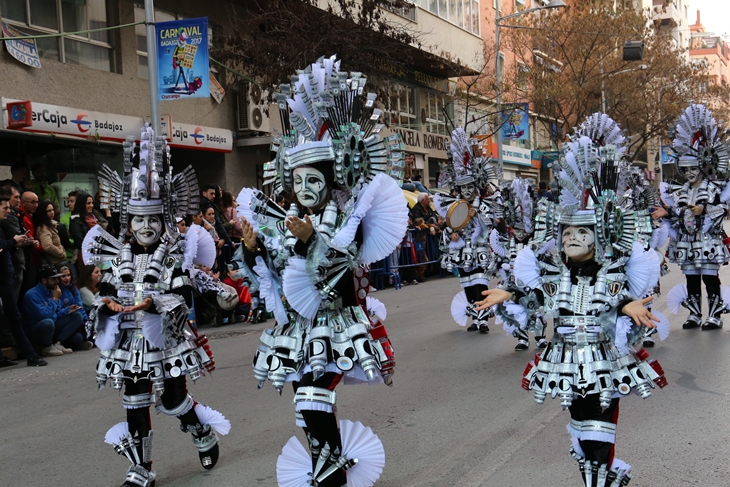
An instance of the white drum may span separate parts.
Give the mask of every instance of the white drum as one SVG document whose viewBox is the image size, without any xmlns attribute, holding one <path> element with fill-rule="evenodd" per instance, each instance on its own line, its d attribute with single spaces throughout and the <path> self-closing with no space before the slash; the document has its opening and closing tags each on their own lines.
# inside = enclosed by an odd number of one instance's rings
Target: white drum
<svg viewBox="0 0 730 487">
<path fill-rule="evenodd" d="M 449 227 L 456 231 L 460 230 L 466 227 L 472 217 L 468 214 L 472 207 L 468 200 L 460 199 L 451 204 L 447 212 L 446 222 Z"/>
</svg>

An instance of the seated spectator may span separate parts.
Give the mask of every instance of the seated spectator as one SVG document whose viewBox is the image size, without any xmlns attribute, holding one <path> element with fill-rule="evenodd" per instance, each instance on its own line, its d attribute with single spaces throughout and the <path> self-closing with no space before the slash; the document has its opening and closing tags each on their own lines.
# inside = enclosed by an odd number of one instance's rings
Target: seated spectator
<svg viewBox="0 0 730 487">
<path fill-rule="evenodd" d="M 422 176 L 419 174 L 415 174 L 412 179 L 412 183 L 417 191 L 430 194 L 430 191 L 422 184 L 421 179 L 422 181 Z"/>
<path fill-rule="evenodd" d="M 420 193 L 417 198 L 417 202 L 411 210 L 412 215 L 414 220 L 421 217 L 425 223 L 432 224 L 437 223 L 438 214 L 430 207 L 430 198 L 428 193 Z"/>
<path fill-rule="evenodd" d="M 77 288 L 73 272 L 71 270 L 71 264 L 67 262 L 64 262 L 56 265 L 57 271 L 63 275 L 59 279 L 59 285 L 62 292 L 61 300 L 64 307 L 67 307 L 74 304 L 79 306 L 78 312 L 83 318 L 85 323 L 88 319 L 88 315 L 85 309 L 79 288 Z"/>
<path fill-rule="evenodd" d="M 41 356 L 57 356 L 77 350 L 89 350 L 92 346 L 91 342 L 84 341 L 84 316 L 78 311 L 83 308 L 77 304 L 64 305 L 61 299 L 63 294 L 59 284 L 59 278 L 65 276 L 53 266 L 45 265 L 38 270 L 39 283 L 25 294 L 23 301 L 23 323 L 26 333 L 33 344 L 41 348 Z"/>
<path fill-rule="evenodd" d="M 57 230 L 57 223 L 54 219 L 55 211 L 53 203 L 49 200 L 45 200 L 40 203 L 38 210 L 33 215 L 33 223 L 35 230 L 36 239 L 40 242 L 41 248 L 41 253 L 38 262 L 52 265 L 62 262 L 66 259 L 66 252 L 61 242 L 61 239 Z"/>
<path fill-rule="evenodd" d="M 87 314 L 94 307 L 96 299 L 99 293 L 99 285 L 101 281 L 102 274 L 100 269 L 93 265 L 86 265 L 82 270 L 81 277 L 79 281 L 81 285 L 79 291 L 84 308 Z"/>
<path fill-rule="evenodd" d="M 229 269 L 227 273 L 227 276 L 222 282 L 234 288 L 238 296 L 238 302 L 234 310 L 232 310 L 235 322 L 244 322 L 248 320 L 248 316 L 251 309 L 252 298 L 248 287 L 248 283 L 241 277 L 236 278 L 237 271 Z"/>
</svg>

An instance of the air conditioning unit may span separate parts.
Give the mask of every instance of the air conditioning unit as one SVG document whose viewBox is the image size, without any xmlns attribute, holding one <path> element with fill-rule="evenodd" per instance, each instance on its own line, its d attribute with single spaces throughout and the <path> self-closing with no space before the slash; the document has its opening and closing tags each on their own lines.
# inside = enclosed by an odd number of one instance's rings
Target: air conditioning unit
<svg viewBox="0 0 730 487">
<path fill-rule="evenodd" d="M 247 83 L 245 92 L 237 94 L 237 127 L 239 132 L 270 132 L 270 126 L 269 117 L 266 112 L 268 108 L 268 93 L 259 86 L 253 83 Z"/>
</svg>

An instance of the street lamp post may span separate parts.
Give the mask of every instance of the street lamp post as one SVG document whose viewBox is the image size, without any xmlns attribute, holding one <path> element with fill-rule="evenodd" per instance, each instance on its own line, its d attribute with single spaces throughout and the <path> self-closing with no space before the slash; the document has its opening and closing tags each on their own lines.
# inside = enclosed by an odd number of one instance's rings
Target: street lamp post
<svg viewBox="0 0 730 487">
<path fill-rule="evenodd" d="M 160 107 L 158 96 L 158 69 L 156 39 L 156 35 L 153 0 L 145 0 L 145 19 L 147 39 L 148 66 L 150 95 L 150 114 L 151 118 L 150 122 L 156 136 L 161 136 Z"/>
<path fill-rule="evenodd" d="M 495 36 L 496 58 L 496 103 L 499 123 L 497 132 L 496 132 L 498 164 L 501 173 L 503 167 L 502 138 L 501 103 L 501 90 L 500 85 L 501 81 L 500 62 L 500 22 L 505 20 L 536 11 L 550 9 L 555 9 L 567 6 L 562 0 L 551 0 L 548 4 L 530 8 L 522 11 L 513 13 L 505 16 L 495 18 Z"/>
</svg>

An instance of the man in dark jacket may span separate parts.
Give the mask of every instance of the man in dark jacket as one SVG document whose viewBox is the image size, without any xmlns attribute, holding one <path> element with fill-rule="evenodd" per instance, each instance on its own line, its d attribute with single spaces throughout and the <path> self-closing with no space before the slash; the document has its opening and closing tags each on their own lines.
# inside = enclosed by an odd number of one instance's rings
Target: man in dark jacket
<svg viewBox="0 0 730 487">
<path fill-rule="evenodd" d="M 215 200 L 221 201 L 217 185 L 210 184 L 205 189 L 201 190 L 200 208 L 204 215 L 207 208 L 213 208 L 215 212 L 215 230 L 220 239 L 224 240 L 225 244 L 232 248 L 233 244 L 224 226 L 223 227 L 224 219 L 222 213 Z"/>
<path fill-rule="evenodd" d="M 11 331 L 17 345 L 26 357 L 28 366 L 44 366 L 48 363 L 36 353 L 22 329 L 21 318 L 14 295 L 13 268 L 11 257 L 11 252 L 17 248 L 27 244 L 29 239 L 24 235 L 17 235 L 11 239 L 6 239 L 3 232 L 0 232 L 0 299 L 3 303 L 3 310 L 8 322 Z M 10 209 L 9 196 L 5 194 L 0 194 L 0 221 L 7 219 Z M 0 351 L 0 367 L 15 365 L 18 363 L 2 356 Z"/>
<path fill-rule="evenodd" d="M 416 205 L 410 210 L 414 221 L 418 218 L 422 218 L 425 223 L 430 224 L 436 224 L 438 219 L 438 214 L 430 206 L 430 198 L 428 193 L 419 193 Z"/>
</svg>

